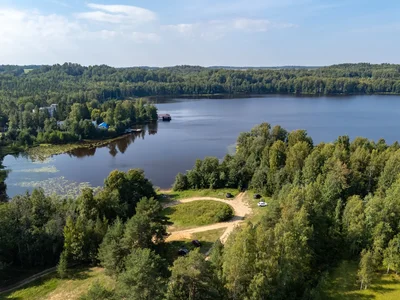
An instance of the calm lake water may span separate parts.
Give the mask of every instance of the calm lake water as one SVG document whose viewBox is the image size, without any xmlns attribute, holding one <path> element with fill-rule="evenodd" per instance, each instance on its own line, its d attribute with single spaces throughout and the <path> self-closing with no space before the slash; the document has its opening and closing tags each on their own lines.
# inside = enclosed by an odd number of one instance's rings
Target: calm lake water
<svg viewBox="0 0 400 300">
<path fill-rule="evenodd" d="M 3 163 L 10 172 L 6 181 L 9 197 L 40 186 L 50 193 L 55 192 L 63 194 L 74 193 L 84 186 L 102 186 L 104 179 L 112 170 L 117 169 L 125 171 L 132 168 L 142 168 L 156 187 L 169 188 L 172 184 L 177 173 L 191 169 L 196 159 L 208 156 L 216 156 L 220 158 L 233 149 L 239 132 L 248 131 L 254 126 L 262 122 L 268 122 L 274 125 L 278 124 L 289 130 L 298 129 L 306 129 L 316 144 L 322 141 L 331 142 L 341 135 L 348 135 L 352 138 L 362 136 L 375 140 L 383 137 L 389 144 L 400 139 L 400 96 L 376 96 L 328 97 L 308 97 L 274 96 L 228 99 L 166 99 L 157 101 L 158 113 L 170 113 L 173 119 L 171 122 L 161 122 L 146 128 L 142 135 L 133 135 L 104 147 L 91 150 L 79 150 L 72 153 L 54 156 L 45 162 L 35 162 L 22 155 L 15 157 L 10 155 L 5 157 Z"/>
</svg>

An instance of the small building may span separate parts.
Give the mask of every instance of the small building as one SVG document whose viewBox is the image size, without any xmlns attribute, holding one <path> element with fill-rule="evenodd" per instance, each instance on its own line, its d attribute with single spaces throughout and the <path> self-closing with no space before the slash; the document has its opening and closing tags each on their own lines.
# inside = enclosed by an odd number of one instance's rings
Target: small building
<svg viewBox="0 0 400 300">
<path fill-rule="evenodd" d="M 158 114 L 158 119 L 164 121 L 171 121 L 172 118 L 171 118 L 170 114 Z"/>
<path fill-rule="evenodd" d="M 109 129 L 109 125 L 107 123 L 103 122 L 104 123 L 99 124 L 98 128 L 100 129 L 104 129 L 108 130 Z"/>
<path fill-rule="evenodd" d="M 47 110 L 51 118 L 54 117 L 55 112 L 57 111 L 57 106 L 59 105 L 55 104 L 52 104 L 48 107 L 43 107 L 39 108 L 39 111 L 45 111 Z M 31 112 L 35 113 L 35 109 Z"/>
</svg>

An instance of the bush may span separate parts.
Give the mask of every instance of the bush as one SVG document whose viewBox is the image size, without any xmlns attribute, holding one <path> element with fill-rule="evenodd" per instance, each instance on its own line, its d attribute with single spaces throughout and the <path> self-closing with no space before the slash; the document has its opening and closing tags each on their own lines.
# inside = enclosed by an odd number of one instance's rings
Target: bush
<svg viewBox="0 0 400 300">
<path fill-rule="evenodd" d="M 104 300 L 111 299 L 113 295 L 113 292 L 108 290 L 97 281 L 89 288 L 89 289 L 87 294 L 80 297 L 80 300 Z"/>
<path fill-rule="evenodd" d="M 232 218 L 233 216 L 233 211 L 231 207 L 229 206 L 224 206 L 217 212 L 216 216 L 215 216 L 218 221 L 219 222 L 223 222 L 228 220 Z"/>
<path fill-rule="evenodd" d="M 176 191 L 180 191 L 187 190 L 188 188 L 188 181 L 187 176 L 181 173 L 178 173 L 176 177 L 175 181 L 173 185 L 173 190 Z"/>
</svg>

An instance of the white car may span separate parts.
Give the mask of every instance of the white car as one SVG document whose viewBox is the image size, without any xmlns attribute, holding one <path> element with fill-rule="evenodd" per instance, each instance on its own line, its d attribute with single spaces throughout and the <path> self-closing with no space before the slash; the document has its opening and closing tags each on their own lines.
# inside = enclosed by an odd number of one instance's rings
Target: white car
<svg viewBox="0 0 400 300">
<path fill-rule="evenodd" d="M 258 206 L 260 207 L 264 207 L 268 205 L 266 202 L 258 202 Z"/>
</svg>

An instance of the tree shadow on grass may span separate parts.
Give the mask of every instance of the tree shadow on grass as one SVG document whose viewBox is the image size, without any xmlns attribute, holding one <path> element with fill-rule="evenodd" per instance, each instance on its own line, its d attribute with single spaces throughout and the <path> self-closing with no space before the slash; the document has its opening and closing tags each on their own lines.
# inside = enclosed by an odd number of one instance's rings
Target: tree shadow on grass
<svg viewBox="0 0 400 300">
<path fill-rule="evenodd" d="M 94 271 L 91 270 L 86 268 L 82 268 L 82 267 L 80 268 L 68 270 L 68 274 L 66 279 L 77 280 L 84 280 L 89 278 L 90 276 L 91 278 L 90 273 Z"/>
<path fill-rule="evenodd" d="M 196 247 L 192 244 L 192 240 L 184 240 L 180 241 L 173 241 L 165 243 L 160 244 L 156 246 L 156 252 L 162 257 L 171 265 L 172 265 L 175 260 L 179 257 L 178 253 L 179 249 L 184 248 L 190 251 L 192 251 L 196 249 Z M 211 242 L 200 241 L 201 243 L 200 252 L 204 254 L 206 254 L 211 247 L 212 247 L 213 243 Z"/>
</svg>

